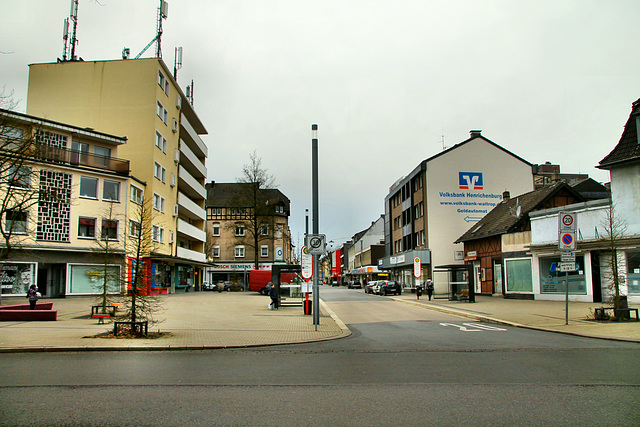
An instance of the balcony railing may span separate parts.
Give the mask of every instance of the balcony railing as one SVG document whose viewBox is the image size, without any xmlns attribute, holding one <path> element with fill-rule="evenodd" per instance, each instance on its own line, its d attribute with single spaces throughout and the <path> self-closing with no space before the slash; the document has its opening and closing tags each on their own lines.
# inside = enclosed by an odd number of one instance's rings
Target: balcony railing
<svg viewBox="0 0 640 427">
<path fill-rule="evenodd" d="M 35 159 L 43 161 L 75 166 L 84 166 L 114 172 L 121 175 L 129 175 L 130 169 L 130 162 L 127 160 L 104 156 L 62 148 L 41 145 L 36 148 L 34 155 Z"/>
</svg>

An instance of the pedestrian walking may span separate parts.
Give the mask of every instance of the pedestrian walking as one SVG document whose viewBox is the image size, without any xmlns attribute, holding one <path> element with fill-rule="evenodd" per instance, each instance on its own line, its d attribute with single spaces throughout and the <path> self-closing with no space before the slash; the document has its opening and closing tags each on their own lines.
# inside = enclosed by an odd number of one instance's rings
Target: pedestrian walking
<svg viewBox="0 0 640 427">
<path fill-rule="evenodd" d="M 276 290 L 276 286 L 272 283 L 269 293 L 269 295 L 272 301 L 271 306 L 272 309 L 278 309 L 278 296 Z"/>
<path fill-rule="evenodd" d="M 30 310 L 35 310 L 36 304 L 37 301 L 39 296 L 36 284 L 32 284 L 29 289 L 27 293 L 27 297 L 29 301 L 30 306 Z"/>
<path fill-rule="evenodd" d="M 429 301 L 431 300 L 434 290 L 434 285 L 432 280 L 430 279 L 428 279 L 426 285 L 426 290 L 428 297 Z"/>
</svg>

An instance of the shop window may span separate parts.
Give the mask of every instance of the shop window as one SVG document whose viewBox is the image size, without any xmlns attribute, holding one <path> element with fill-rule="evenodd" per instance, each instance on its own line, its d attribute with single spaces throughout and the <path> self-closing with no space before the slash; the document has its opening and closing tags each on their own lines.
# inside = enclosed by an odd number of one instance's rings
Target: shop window
<svg viewBox="0 0 640 427">
<path fill-rule="evenodd" d="M 119 287 L 120 269 L 118 266 L 88 265 L 69 265 L 69 278 L 70 294 L 96 294 L 102 292 L 105 278 L 107 282 L 107 293 L 114 294 L 119 292 Z"/>
<path fill-rule="evenodd" d="M 568 278 L 569 294 L 586 294 L 586 281 L 584 273 L 584 256 L 576 256 L 576 271 L 569 272 L 568 275 L 564 272 L 560 272 L 560 257 L 550 257 L 540 258 L 539 262 L 540 276 L 540 292 L 549 294 L 558 293 L 564 294 L 566 290 L 567 276 Z"/>
<path fill-rule="evenodd" d="M 533 292 L 532 271 L 532 259 L 507 259 L 505 262 L 507 288 L 507 292 Z"/>
<path fill-rule="evenodd" d="M 625 251 L 626 258 L 627 272 L 627 285 L 629 294 L 640 294 L 640 251 Z"/>
</svg>

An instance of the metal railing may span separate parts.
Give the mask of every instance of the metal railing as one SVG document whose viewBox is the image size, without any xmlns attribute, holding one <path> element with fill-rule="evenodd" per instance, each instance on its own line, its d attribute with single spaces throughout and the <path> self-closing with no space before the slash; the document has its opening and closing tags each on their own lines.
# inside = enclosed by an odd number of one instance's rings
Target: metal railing
<svg viewBox="0 0 640 427">
<path fill-rule="evenodd" d="M 104 156 L 62 148 L 41 145 L 37 146 L 33 157 L 37 160 L 77 166 L 84 166 L 104 170 L 111 171 L 121 175 L 129 175 L 130 169 L 130 162 L 127 160 Z"/>
</svg>

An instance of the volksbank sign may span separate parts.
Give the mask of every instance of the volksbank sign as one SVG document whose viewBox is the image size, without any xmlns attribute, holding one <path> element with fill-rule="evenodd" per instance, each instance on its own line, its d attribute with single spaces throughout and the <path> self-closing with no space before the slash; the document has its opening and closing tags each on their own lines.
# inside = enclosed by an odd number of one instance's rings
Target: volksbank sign
<svg viewBox="0 0 640 427">
<path fill-rule="evenodd" d="M 483 172 L 458 172 L 458 186 L 459 190 L 469 190 L 467 191 L 440 191 L 439 193 L 441 206 L 446 207 L 450 206 L 453 211 L 458 214 L 479 214 L 480 216 L 467 216 L 463 219 L 468 222 L 475 222 L 480 220 L 482 216 L 491 210 L 502 201 L 502 194 L 483 192 L 484 186 Z"/>
</svg>

